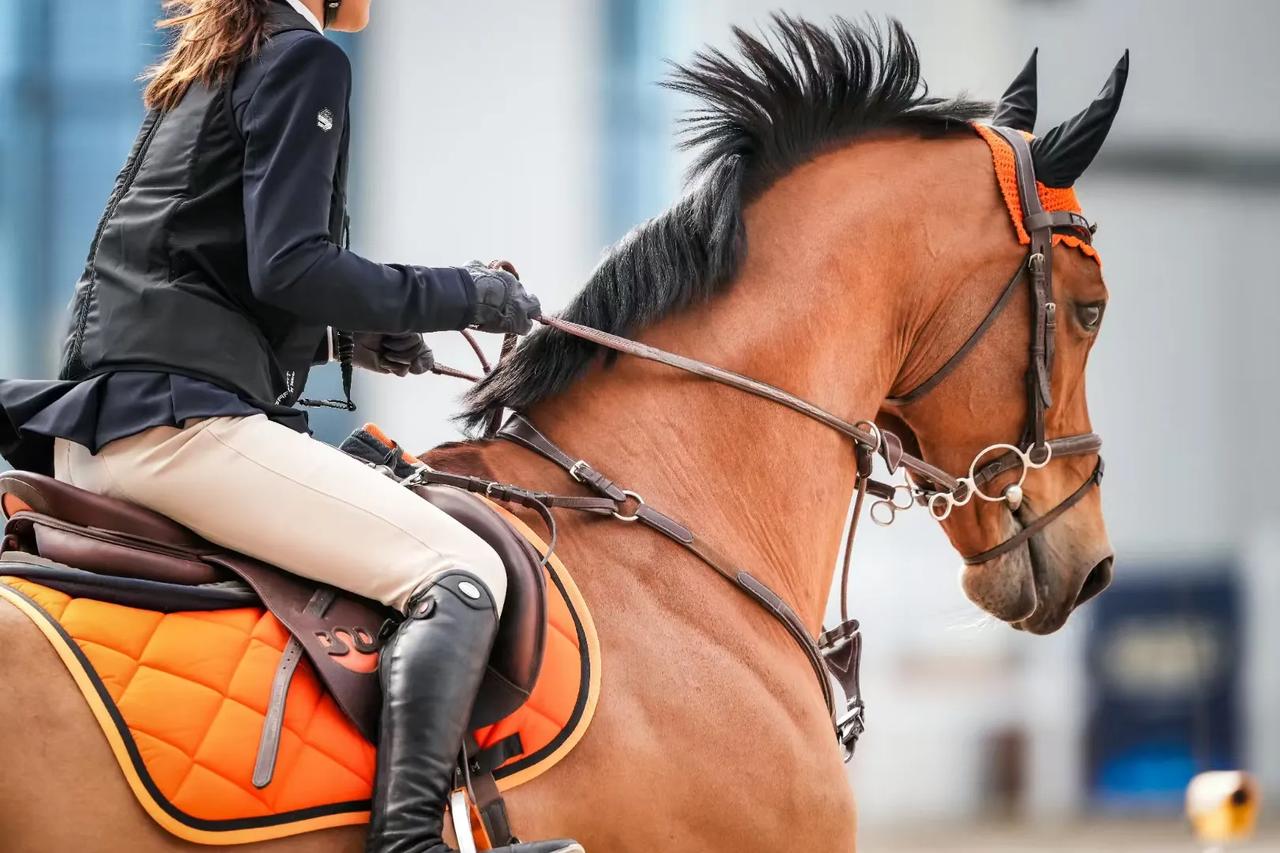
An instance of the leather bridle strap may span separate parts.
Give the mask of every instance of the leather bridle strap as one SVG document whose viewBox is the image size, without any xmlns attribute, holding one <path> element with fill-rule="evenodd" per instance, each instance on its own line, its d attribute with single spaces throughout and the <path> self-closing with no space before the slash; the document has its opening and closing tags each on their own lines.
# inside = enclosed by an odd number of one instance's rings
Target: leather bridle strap
<svg viewBox="0 0 1280 853">
<path fill-rule="evenodd" d="M 710 364 L 556 317 L 545 316 L 538 319 L 540 323 L 572 336 L 623 354 L 651 361 L 708 379 L 782 405 L 821 423 L 884 455 L 891 471 L 900 466 L 944 489 L 955 489 L 960 485 L 957 479 L 941 469 L 913 455 L 903 452 L 890 454 L 888 444 L 881 439 L 880 434 L 844 420 L 796 396 L 774 386 Z"/>
<path fill-rule="evenodd" d="M 872 432 L 842 419 L 779 388 L 722 368 L 559 318 L 543 316 L 539 322 L 554 329 L 623 354 L 652 361 L 720 383 L 790 408 L 845 435 L 883 457 L 891 473 L 901 467 L 939 491 L 955 492 L 965 487 L 957 478 L 913 455 L 902 451 L 897 437 L 886 431 Z M 1045 441 L 1055 457 L 1087 454 L 1098 451 L 1102 438 L 1090 433 Z M 1006 453 L 984 466 L 975 476 L 975 484 L 980 485 L 1020 464 L 1018 454 Z"/>
<path fill-rule="evenodd" d="M 962 363 L 982 339 L 1010 302 L 1012 296 L 1017 290 L 1017 285 L 1022 278 L 1026 263 L 1025 259 L 1018 266 L 996 301 L 980 324 L 953 355 L 925 380 L 911 390 L 901 395 L 887 398 L 884 402 L 893 406 L 903 406 L 918 400 L 934 389 Z"/>
<path fill-rule="evenodd" d="M 964 558 L 965 565 L 975 565 L 983 563 L 1014 550 L 1040 531 L 1077 503 L 1096 485 L 1100 485 L 1103 477 L 1104 469 L 1103 460 L 1099 457 L 1091 474 L 1074 492 L 1047 512 L 1041 515 L 1010 538 L 990 549 Z"/>
</svg>

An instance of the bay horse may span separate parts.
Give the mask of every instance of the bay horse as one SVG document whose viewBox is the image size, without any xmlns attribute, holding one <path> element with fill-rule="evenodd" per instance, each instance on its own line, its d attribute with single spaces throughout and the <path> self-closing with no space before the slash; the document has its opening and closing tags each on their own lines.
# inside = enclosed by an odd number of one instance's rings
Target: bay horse
<svg viewBox="0 0 1280 853">
<path fill-rule="evenodd" d="M 1090 433 L 1083 375 L 1107 297 L 1099 265 L 1074 242 L 1052 240 L 1050 361 L 1037 354 L 1034 289 L 1004 287 L 1028 257 L 994 174 L 992 153 L 970 124 L 991 114 L 982 102 L 927 96 L 913 43 L 896 21 L 885 32 L 836 20 L 828 29 L 779 15 L 764 38 L 737 31 L 738 58 L 710 51 L 677 71 L 671 85 L 702 99 L 687 140 L 701 149 L 691 190 L 669 212 L 639 227 L 608 254 L 563 318 L 715 364 L 782 388 L 850 422 L 874 420 L 943 471 L 965 471 L 982 448 L 1014 443 L 1038 414 L 1048 437 Z M 565 515 L 558 549 L 591 606 L 602 646 L 603 688 L 594 723 L 575 751 L 551 771 L 507 795 L 514 827 L 529 837 L 574 836 L 591 852 L 854 850 L 856 807 L 810 666 L 778 624 L 689 553 L 640 525 Z M 471 394 L 466 419 L 478 426 L 498 405 L 520 411 L 555 441 L 712 541 L 790 604 L 811 634 L 820 630 L 852 490 L 854 457 L 847 437 L 784 407 L 649 361 L 613 356 L 553 328 L 533 335 Z M 157 853 L 193 848 L 156 827 L 134 802 L 85 704 L 42 635 L 17 611 L 0 606 L 0 846 L 8 853 L 56 851 Z M 960 555 L 975 555 L 1031 529 L 1004 551 L 963 569 L 962 589 L 984 611 L 1030 634 L 1050 633 L 1109 582 L 1112 558 L 1097 488 L 1084 488 L 1097 468 L 1095 447 L 1034 469 L 1018 497 L 948 506 L 942 526 Z M 1119 66 L 1103 95 L 1084 112 L 1030 144 L 1036 172 L 1050 187 L 1069 187 L 1099 149 L 1125 81 Z M 430 453 L 431 464 L 553 491 L 573 488 L 563 470 L 509 442 L 472 440 Z M 350 828 L 244 847 L 252 851 L 332 853 L 362 849 L 363 830 Z M 1030 132 L 1035 110 L 1034 64 L 1028 64 L 999 106 L 995 122 Z M 1049 368 L 1044 388 L 1028 393 L 1028 352 Z"/>
</svg>

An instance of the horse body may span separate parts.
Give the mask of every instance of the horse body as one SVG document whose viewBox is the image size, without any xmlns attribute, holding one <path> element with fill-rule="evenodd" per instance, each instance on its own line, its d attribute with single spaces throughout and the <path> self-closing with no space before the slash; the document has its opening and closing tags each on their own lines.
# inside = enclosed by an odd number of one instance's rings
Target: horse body
<svg viewBox="0 0 1280 853">
<path fill-rule="evenodd" d="M 591 606 L 602 646 L 603 694 L 588 736 L 555 770 L 511 792 L 508 799 L 515 827 L 531 837 L 569 833 L 593 850 L 639 853 L 656 849 L 850 851 L 856 828 L 853 801 L 813 672 L 790 638 L 756 606 L 693 557 L 647 529 L 592 517 L 562 519 L 560 551 Z M 746 212 L 752 248 L 735 288 L 710 304 L 656 325 L 642 337 L 780 384 L 847 416 L 873 415 L 892 383 L 903 346 L 896 315 L 915 299 L 910 313 L 931 317 L 934 305 L 911 287 L 941 296 L 952 290 L 907 261 L 913 254 L 946 267 L 950 243 L 914 243 L 919 252 L 880 251 L 907 229 L 938 235 L 951 232 L 910 198 L 912 183 L 930 183 L 930 196 L 939 198 L 938 176 L 918 164 L 963 161 L 980 176 L 984 156 L 977 138 L 928 141 L 892 137 L 828 154 L 774 186 Z M 623 361 L 588 377 L 563 396 L 529 414 L 547 434 L 722 548 L 788 600 L 816 634 L 826 605 L 852 481 L 852 453 L 838 436 L 787 411 L 644 363 Z M 0 823 L 36 849 L 50 849 L 50 834 L 68 833 L 53 849 L 110 850 L 103 839 L 129 837 L 132 851 L 169 851 L 186 846 L 158 828 L 135 806 L 75 687 L 26 617 L 0 607 L 0 630 L 6 638 L 0 728 L 9 779 L 26 780 L 21 790 L 6 784 Z M 537 488 L 565 490 L 564 473 L 512 444 L 455 445 L 430 456 L 437 467 L 485 473 Z M 336 830 L 261 846 L 264 850 L 309 851 L 360 850 L 360 831 Z M 970 193 L 962 180 L 955 196 L 936 206 L 950 216 L 967 207 L 980 219 L 994 199 Z M 870 175 L 898 174 L 892 189 Z M 995 252 L 1004 264 L 1014 249 Z M 985 296 L 972 299 L 975 315 Z"/>
</svg>

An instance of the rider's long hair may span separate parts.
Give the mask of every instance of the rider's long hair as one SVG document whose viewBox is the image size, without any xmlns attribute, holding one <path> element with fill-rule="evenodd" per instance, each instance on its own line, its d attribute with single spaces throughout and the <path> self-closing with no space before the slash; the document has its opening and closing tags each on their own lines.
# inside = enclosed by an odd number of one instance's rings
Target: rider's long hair
<svg viewBox="0 0 1280 853">
<path fill-rule="evenodd" d="M 217 85 L 246 57 L 256 52 L 264 42 L 269 0 L 166 0 L 164 7 L 168 16 L 157 22 L 157 29 L 176 29 L 176 35 L 164 58 L 144 74 L 148 82 L 144 95 L 147 108 L 168 111 L 177 105 L 193 83 Z"/>
</svg>

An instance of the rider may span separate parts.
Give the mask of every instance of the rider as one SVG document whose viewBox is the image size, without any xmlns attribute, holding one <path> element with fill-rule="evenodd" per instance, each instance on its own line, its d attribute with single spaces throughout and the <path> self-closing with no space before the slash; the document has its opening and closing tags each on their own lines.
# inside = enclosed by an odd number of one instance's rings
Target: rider
<svg viewBox="0 0 1280 853">
<path fill-rule="evenodd" d="M 205 537 L 301 575 L 382 602 L 405 616 L 380 656 L 384 700 L 368 851 L 443 853 L 442 814 L 506 593 L 505 570 L 497 555 L 469 530 L 378 471 L 310 437 L 299 402 L 310 366 L 341 358 L 348 386 L 351 363 L 379 373 L 422 374 L 433 364 L 421 332 L 474 327 L 487 332 L 527 332 L 541 307 L 513 275 L 479 265 L 437 268 L 373 263 L 345 249 L 350 67 L 344 52 L 323 35 L 324 28 L 354 32 L 366 27 L 371 0 L 185 0 L 162 26 L 177 32 L 171 49 L 149 73 L 146 118 L 101 220 L 74 297 L 59 381 L 0 381 L 0 446 L 12 464 L 166 514 Z M 516 844 L 502 852 L 553 853 L 581 850 L 573 841 Z"/>
</svg>

